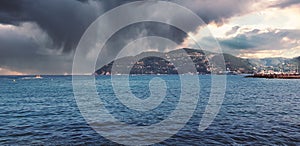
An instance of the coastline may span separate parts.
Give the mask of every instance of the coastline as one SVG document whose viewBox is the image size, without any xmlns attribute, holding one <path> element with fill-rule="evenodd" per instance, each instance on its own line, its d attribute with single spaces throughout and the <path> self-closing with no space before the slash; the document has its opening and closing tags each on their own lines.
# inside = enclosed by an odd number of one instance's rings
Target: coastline
<svg viewBox="0 0 300 146">
<path fill-rule="evenodd" d="M 288 74 L 290 73 L 286 73 L 284 74 L 257 74 L 245 76 L 247 78 L 260 78 L 275 79 L 300 79 L 300 74 L 294 73 Z"/>
</svg>

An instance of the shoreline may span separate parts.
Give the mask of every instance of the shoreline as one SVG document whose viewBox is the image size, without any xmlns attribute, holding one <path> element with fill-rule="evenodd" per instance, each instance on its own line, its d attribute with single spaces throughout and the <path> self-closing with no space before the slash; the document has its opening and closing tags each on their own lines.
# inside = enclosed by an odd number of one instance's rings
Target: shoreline
<svg viewBox="0 0 300 146">
<path fill-rule="evenodd" d="M 260 78 L 275 79 L 300 79 L 300 74 L 296 73 L 292 74 L 257 74 L 246 76 L 244 77 L 249 78 Z"/>
</svg>

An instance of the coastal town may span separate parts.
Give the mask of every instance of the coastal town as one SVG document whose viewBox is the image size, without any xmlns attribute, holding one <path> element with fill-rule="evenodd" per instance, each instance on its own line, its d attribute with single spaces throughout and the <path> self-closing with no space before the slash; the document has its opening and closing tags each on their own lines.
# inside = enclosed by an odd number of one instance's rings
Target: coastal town
<svg viewBox="0 0 300 146">
<path fill-rule="evenodd" d="M 287 79 L 300 79 L 299 69 L 299 65 L 294 63 L 280 63 L 282 64 L 278 64 L 278 66 L 260 66 L 259 68 L 255 68 L 256 70 L 256 72 L 252 75 L 247 76 L 245 77 L 252 78 L 270 78 Z"/>
</svg>

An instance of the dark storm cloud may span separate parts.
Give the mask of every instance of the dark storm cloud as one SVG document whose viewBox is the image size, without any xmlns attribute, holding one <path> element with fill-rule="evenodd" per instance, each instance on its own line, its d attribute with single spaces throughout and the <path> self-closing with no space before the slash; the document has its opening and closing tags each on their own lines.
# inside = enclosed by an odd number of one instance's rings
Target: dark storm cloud
<svg viewBox="0 0 300 146">
<path fill-rule="evenodd" d="M 54 43 L 52 48 L 55 49 L 63 48 L 63 52 L 68 52 L 75 48 L 80 38 L 88 26 L 99 16 L 108 10 L 125 3 L 129 2 L 131 1 L 122 1 L 116 0 L 104 1 L 82 0 L 83 1 L 59 0 L 52 0 L 48 1 L 40 0 L 4 0 L 0 2 L 0 23 L 5 24 L 19 25 L 24 22 L 32 22 L 38 24 L 50 37 Z"/>
<path fill-rule="evenodd" d="M 41 39 L 28 35 L 24 35 L 28 30 L 35 31 L 32 29 L 37 29 L 36 26 L 29 24 L 21 25 L 21 29 L 17 28 L 6 30 L 0 30 L 0 45 L 1 43 L 0 52 L 0 68 L 8 69 L 10 70 L 32 74 L 36 73 L 39 74 L 61 74 L 71 71 L 71 62 L 72 56 L 68 55 L 60 55 L 55 52 L 48 52 L 44 49 L 48 44 L 45 42 L 47 38 L 43 36 L 40 32 L 36 31 Z M 18 29 L 18 31 L 13 31 L 11 30 Z"/>
<path fill-rule="evenodd" d="M 196 13 L 202 18 L 205 23 L 214 23 L 220 25 L 227 21 L 228 18 L 246 13 L 250 11 L 249 9 L 250 4 L 251 4 L 255 1 L 251 0 L 200 0 L 196 1 L 192 0 L 177 0 L 176 2 L 183 6 L 184 6 L 192 10 Z"/>
<path fill-rule="evenodd" d="M 74 49 L 82 34 L 87 27 L 95 18 L 101 14 L 103 10 L 100 4 L 95 2 L 83 3 L 78 1 L 62 0 L 40 1 L 26 0 L 2 0 L 0 3 L 0 24 L 7 24 L 14 25 L 13 29 L 6 29 L 10 27 L 0 27 L 0 47 L 1 53 L 0 64 L 0 68 L 3 68 L 20 72 L 28 73 L 49 74 L 62 74 L 66 72 L 70 73 L 72 65 L 72 54 L 65 52 L 69 52 Z M 33 27 L 23 27 L 28 25 Z"/>
<path fill-rule="evenodd" d="M 100 5 L 92 5 L 86 4 L 78 1 L 58 0 L 42 1 L 24 0 L 5 0 L 0 2 L 1 9 L 0 10 L 0 17 L 1 15 L 0 23 L 4 23 L 9 24 L 18 25 L 24 22 L 32 22 L 38 24 L 51 38 L 55 42 L 53 48 L 64 48 L 64 52 L 67 52 L 74 48 L 80 37 L 89 24 L 100 14 L 99 10 L 101 10 Z"/>
<path fill-rule="evenodd" d="M 106 11 L 122 4 L 130 2 L 130 1 L 111 0 L 107 1 L 101 1 L 83 0 L 79 1 L 63 0 L 52 0 L 48 1 L 40 0 L 2 0 L 0 3 L 0 23 L 18 25 L 23 22 L 29 21 L 37 24 L 45 31 L 46 31 L 54 43 L 53 49 L 62 48 L 65 53 L 75 48 L 81 36 L 87 27 L 100 15 Z M 208 1 L 199 2 L 191 1 L 174 1 L 184 6 L 189 7 L 195 11 L 206 23 L 214 22 L 221 23 L 228 18 L 239 13 L 244 10 L 248 2 L 237 1 L 237 0 L 226 2 L 223 0 L 219 0 L 213 3 Z M 191 28 L 192 32 L 195 28 Z M 230 4 L 235 4 L 234 7 Z M 159 29 L 159 27 L 155 29 Z"/>
<path fill-rule="evenodd" d="M 136 23 L 123 28 L 113 35 L 106 43 L 103 50 L 99 54 L 98 58 L 101 58 L 102 61 L 106 59 L 103 58 L 115 58 L 117 55 L 123 48 L 134 40 L 145 37 L 150 36 L 159 36 L 170 40 L 178 44 L 179 44 L 185 40 L 183 40 L 187 35 L 187 34 L 181 30 L 173 26 L 168 25 L 163 23 L 151 22 L 139 22 L 141 23 Z M 162 52 L 166 51 L 167 47 L 171 47 L 167 45 L 166 44 L 148 41 L 146 42 L 148 46 L 140 46 L 139 50 L 146 49 L 150 47 L 152 48 L 156 48 L 158 51 Z M 129 52 L 131 53 L 127 55 L 137 55 L 136 52 Z M 99 62 L 98 60 L 98 64 L 102 64 Z"/>
<path fill-rule="evenodd" d="M 30 28 L 25 27 L 23 31 L 19 31 L 19 29 L 15 29 L 8 32 L 0 28 L 0 42 L 1 56 L 0 63 L 2 67 L 4 66 L 18 71 L 50 73 L 60 73 L 64 71 L 69 72 L 72 64 L 72 56 L 75 49 L 80 38 L 88 26 L 100 15 L 109 10 L 125 3 L 132 2 L 128 0 L 46 0 L 0 0 L 0 24 L 8 24 L 13 25 L 17 28 L 22 28 L 25 23 L 35 26 Z M 205 0 L 194 1 L 190 0 L 177 0 L 171 1 L 190 9 L 198 15 L 207 23 L 215 23 L 220 25 L 227 21 L 230 17 L 241 15 L 249 12 L 249 4 L 256 2 L 252 0 L 217 0 L 213 1 Z M 107 52 L 113 52 L 138 36 L 155 35 L 166 37 L 178 43 L 182 42 L 187 34 L 180 33 L 175 29 L 169 26 L 163 26 L 159 24 L 144 24 L 142 23 L 128 28 L 116 34 L 110 41 L 114 43 L 108 43 L 106 47 Z M 232 46 L 236 48 L 247 48 L 252 46 L 247 45 L 241 46 L 234 46 L 231 42 L 238 41 L 243 42 L 242 36 L 236 40 L 224 40 L 227 46 Z M 179 15 L 178 17 L 170 18 L 170 21 L 180 21 L 185 22 L 184 16 Z M 290 0 L 277 6 L 282 7 L 291 3 L 294 1 Z M 40 30 L 33 34 L 36 36 L 27 36 L 36 30 Z M 191 26 L 190 31 L 195 31 L 197 28 Z M 174 13 L 165 11 L 165 13 Z M 42 40 L 39 36 L 43 36 Z M 190 23 L 186 22 L 187 26 Z"/>
</svg>

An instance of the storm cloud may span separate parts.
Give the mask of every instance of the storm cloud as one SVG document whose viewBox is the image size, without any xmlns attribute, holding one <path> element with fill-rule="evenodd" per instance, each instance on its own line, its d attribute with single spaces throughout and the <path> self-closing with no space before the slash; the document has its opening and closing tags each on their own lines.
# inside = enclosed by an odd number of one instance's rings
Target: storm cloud
<svg viewBox="0 0 300 146">
<path fill-rule="evenodd" d="M 122 4 L 130 2 L 131 1 L 122 1 L 116 0 L 104 1 L 82 0 L 84 1 L 58 0 L 45 1 L 41 0 L 5 0 L 0 2 L 0 23 L 5 24 L 19 25 L 24 22 L 30 22 L 35 23 L 48 34 L 54 43 L 52 49 L 63 48 L 63 52 L 68 52 L 75 48 L 81 36 L 86 29 L 98 16 L 111 9 Z M 207 24 L 212 22 L 221 24 L 225 20 L 246 10 L 247 5 L 249 1 L 234 0 L 226 3 L 224 0 L 217 0 L 217 2 L 205 1 L 197 1 L 199 2 L 189 1 L 174 1 L 181 5 L 193 9 Z M 177 20 L 181 18 L 173 18 Z M 195 27 L 190 29 L 196 29 Z M 155 29 L 159 29 L 159 27 Z"/>
<path fill-rule="evenodd" d="M 0 57 L 0 68 L 6 68 L 15 71 L 29 73 L 52 74 L 60 74 L 66 72 L 70 73 L 72 65 L 72 57 L 75 49 L 82 35 L 91 23 L 104 13 L 116 7 L 132 1 L 126 0 L 57 0 L 0 0 L 0 48 L 1 52 Z M 198 15 L 208 24 L 213 23 L 218 25 L 222 25 L 232 17 L 242 15 L 252 11 L 249 6 L 256 1 L 250 0 L 233 0 L 229 1 L 225 0 L 217 0 L 213 1 L 203 0 L 196 1 L 188 0 L 184 1 L 176 0 L 171 2 L 176 3 L 191 10 Z M 180 44 L 186 38 L 187 34 L 178 31 L 176 28 L 161 24 L 140 23 L 128 27 L 124 30 L 117 33 L 105 47 L 106 52 L 111 53 L 116 53 L 117 48 L 124 47 L 129 41 L 142 36 L 160 36 L 168 38 Z M 234 46 L 235 41 L 243 41 L 252 38 L 244 37 L 242 35 L 231 40 L 223 40 L 223 44 L 235 48 L 251 48 L 250 44 L 244 47 L 238 46 Z M 291 0 L 287 0 L 272 7 L 287 7 L 298 2 Z M 179 16 L 170 19 L 170 21 L 184 21 L 183 17 Z M 196 31 L 197 27 L 190 27 L 191 32 Z M 165 11 L 165 13 L 174 13 Z M 143 3 L 147 4 L 148 0 Z M 161 47 L 160 51 L 164 51 Z"/>
<path fill-rule="evenodd" d="M 52 47 L 52 43 L 48 41 L 48 35 L 40 29 L 37 25 L 33 25 L 30 23 L 24 23 L 18 27 L 12 27 L 12 26 L 8 29 L 4 29 L 0 31 L 0 42 L 1 46 L 0 49 L 1 53 L 0 54 L 0 68 L 8 69 L 13 71 L 24 72 L 31 74 L 37 73 L 44 74 L 62 74 L 67 71 L 71 70 L 72 55 L 62 54 L 60 50 L 55 50 L 47 49 L 48 47 Z"/>
</svg>

